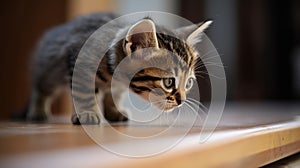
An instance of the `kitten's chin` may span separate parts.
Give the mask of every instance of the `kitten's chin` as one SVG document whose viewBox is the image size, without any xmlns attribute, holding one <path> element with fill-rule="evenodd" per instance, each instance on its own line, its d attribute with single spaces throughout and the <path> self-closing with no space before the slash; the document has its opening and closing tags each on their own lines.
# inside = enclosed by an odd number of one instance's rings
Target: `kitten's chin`
<svg viewBox="0 0 300 168">
<path fill-rule="evenodd" d="M 176 104 L 171 103 L 167 103 L 166 105 L 165 103 L 165 106 L 163 110 L 165 112 L 171 112 L 177 107 L 179 106 Z"/>
<path fill-rule="evenodd" d="M 175 108 L 173 108 L 166 110 L 166 109 L 162 112 L 168 113 L 172 112 Z"/>
</svg>

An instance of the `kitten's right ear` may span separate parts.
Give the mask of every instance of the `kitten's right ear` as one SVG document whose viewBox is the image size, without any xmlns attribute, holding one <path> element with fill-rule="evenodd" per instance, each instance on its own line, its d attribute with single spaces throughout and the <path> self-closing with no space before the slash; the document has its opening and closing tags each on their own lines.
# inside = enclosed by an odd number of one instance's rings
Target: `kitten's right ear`
<svg viewBox="0 0 300 168">
<path fill-rule="evenodd" d="M 201 41 L 202 36 L 204 32 L 204 30 L 206 30 L 212 23 L 212 21 L 211 20 L 207 20 L 207 21 L 201 23 L 201 25 L 187 37 L 186 42 L 187 40 L 187 43 L 193 46 L 199 42 Z"/>
<path fill-rule="evenodd" d="M 158 41 L 156 35 L 156 30 L 155 25 L 152 20 L 148 19 L 144 19 L 142 20 L 130 27 L 128 31 L 125 39 L 125 43 L 124 48 L 126 53 L 129 55 L 138 49 L 143 48 L 158 48 Z"/>
<path fill-rule="evenodd" d="M 197 24 L 194 24 L 177 29 L 175 31 L 180 37 L 186 40 L 188 44 L 192 45 L 192 46 L 201 41 L 201 38 L 204 32 L 212 23 L 211 19 Z"/>
</svg>

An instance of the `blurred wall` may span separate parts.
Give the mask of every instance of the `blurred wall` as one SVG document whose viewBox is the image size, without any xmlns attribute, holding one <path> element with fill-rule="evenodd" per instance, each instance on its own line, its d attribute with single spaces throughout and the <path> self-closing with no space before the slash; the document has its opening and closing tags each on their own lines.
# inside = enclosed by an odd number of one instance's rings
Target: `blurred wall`
<svg viewBox="0 0 300 168">
<path fill-rule="evenodd" d="M 20 0 L 12 0 L 8 1 L 1 1 L 0 3 L 1 37 L 0 46 L 1 50 L 0 63 L 0 111 L 1 109 L 0 117 L 1 119 L 6 118 L 13 112 L 20 111 L 26 105 L 30 89 L 30 77 L 29 70 L 30 56 L 33 50 L 35 44 L 45 30 L 66 20 L 65 10 L 67 3 L 62 0 L 45 0 L 41 1 L 35 0 L 28 0 L 24 1 Z"/>
<path fill-rule="evenodd" d="M 66 10 L 65 8 L 66 15 L 68 19 L 72 19 L 76 17 L 77 16 L 95 12 L 100 12 L 98 11 L 105 12 L 117 12 L 117 8 L 116 4 L 117 0 L 65 0 L 67 3 Z"/>
<path fill-rule="evenodd" d="M 265 0 L 246 0 L 242 1 L 232 0 L 201 0 L 197 1 L 189 0 L 181 0 L 181 14 L 182 16 L 195 22 L 199 22 L 203 18 L 213 19 L 214 23 L 207 32 L 222 58 L 224 64 L 227 77 L 228 89 L 228 100 L 235 100 L 257 101 L 272 100 L 279 100 L 283 101 L 294 100 L 299 100 L 300 96 L 300 67 L 300 54 L 299 50 L 300 42 L 300 1 L 296 0 L 277 1 Z"/>
<path fill-rule="evenodd" d="M 299 30 L 300 19 L 295 19 L 298 17 L 300 10 L 299 1 L 294 0 L 276 1 L 267 0 L 263 1 L 239 1 L 237 8 L 239 25 L 238 30 L 239 41 L 238 46 L 238 75 L 238 93 L 237 98 L 248 99 L 289 100 L 293 100 L 300 97 L 295 88 L 295 85 L 300 85 L 300 83 L 296 83 L 297 80 L 295 74 L 299 77 L 299 72 L 295 71 L 295 68 L 300 66 L 296 61 L 299 56 L 295 55 L 295 51 L 299 46 L 300 35 Z"/>
</svg>

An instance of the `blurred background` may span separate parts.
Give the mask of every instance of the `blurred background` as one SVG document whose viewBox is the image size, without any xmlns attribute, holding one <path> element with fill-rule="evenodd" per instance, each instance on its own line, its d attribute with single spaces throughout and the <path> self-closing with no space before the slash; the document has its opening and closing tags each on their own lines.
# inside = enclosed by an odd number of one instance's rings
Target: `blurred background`
<svg viewBox="0 0 300 168">
<path fill-rule="evenodd" d="M 169 12 L 183 17 L 195 23 L 208 19 L 214 20 L 214 24 L 208 29 L 207 34 L 217 49 L 224 63 L 228 85 L 228 101 L 259 102 L 271 101 L 290 102 L 299 102 L 300 98 L 300 1 L 296 0 L 275 1 L 271 0 L 245 0 L 241 1 L 235 0 L 165 0 L 79 0 L 11 0 L 0 2 L 1 37 L 0 44 L 1 53 L 0 58 L 0 119 L 8 119 L 11 113 L 21 111 L 26 104 L 30 93 L 30 76 L 29 71 L 31 54 L 37 41 L 46 30 L 54 26 L 70 20 L 79 15 L 98 11 L 111 12 L 122 14 L 149 10 Z M 56 104 L 57 111 L 70 111 L 70 104 L 62 97 Z"/>
</svg>

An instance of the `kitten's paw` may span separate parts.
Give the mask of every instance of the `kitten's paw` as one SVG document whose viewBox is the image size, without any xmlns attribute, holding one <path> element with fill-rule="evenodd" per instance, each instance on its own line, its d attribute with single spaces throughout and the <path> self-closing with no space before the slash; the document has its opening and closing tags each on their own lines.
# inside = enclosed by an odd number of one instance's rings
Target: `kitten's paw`
<svg viewBox="0 0 300 168">
<path fill-rule="evenodd" d="M 98 115 L 94 112 L 90 112 L 86 111 L 88 112 L 83 112 L 79 114 L 74 113 L 73 112 L 72 117 L 71 119 L 73 124 L 76 125 L 81 125 L 79 124 L 88 125 L 96 125 L 100 124 L 100 119 Z"/>
<path fill-rule="evenodd" d="M 26 120 L 30 122 L 44 122 L 48 120 L 48 118 L 46 114 L 47 113 L 41 112 L 36 112 L 34 113 L 30 113 L 26 116 Z"/>
<path fill-rule="evenodd" d="M 126 121 L 128 120 L 127 113 L 123 111 L 121 112 L 120 112 L 115 109 L 110 109 L 109 111 L 107 110 L 105 111 L 104 116 L 108 121 L 113 122 Z"/>
</svg>

